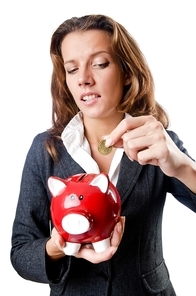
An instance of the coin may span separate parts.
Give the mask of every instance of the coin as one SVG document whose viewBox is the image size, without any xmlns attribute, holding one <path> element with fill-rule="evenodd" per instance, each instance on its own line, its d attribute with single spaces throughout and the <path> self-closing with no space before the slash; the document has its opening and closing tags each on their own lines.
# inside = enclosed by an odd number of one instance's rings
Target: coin
<svg viewBox="0 0 196 296">
<path fill-rule="evenodd" d="M 106 147 L 105 144 L 106 140 L 101 140 L 98 145 L 98 151 L 103 155 L 108 155 L 112 150 L 112 146 Z"/>
</svg>

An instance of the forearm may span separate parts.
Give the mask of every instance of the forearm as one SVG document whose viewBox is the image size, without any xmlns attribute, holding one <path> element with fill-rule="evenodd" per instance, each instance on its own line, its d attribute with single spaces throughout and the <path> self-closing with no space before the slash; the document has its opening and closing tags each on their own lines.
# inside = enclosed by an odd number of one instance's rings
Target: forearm
<svg viewBox="0 0 196 296">
<path fill-rule="evenodd" d="M 46 244 L 46 271 L 48 278 L 51 283 L 56 284 L 60 283 L 61 281 L 66 279 L 67 276 L 69 271 L 69 267 L 71 262 L 70 260 L 72 259 L 67 256 L 66 256 L 64 252 L 59 250 L 59 252 L 56 247 L 55 249 L 51 239 L 49 239 Z"/>
<path fill-rule="evenodd" d="M 19 275 L 24 278 L 28 280 L 34 281 L 42 283 L 47 283 L 49 282 L 47 276 L 45 268 L 45 248 L 46 240 L 44 237 L 43 239 L 39 239 L 32 241 L 34 242 L 24 243 L 23 245 L 14 243 L 12 248 L 11 251 L 11 261 L 13 266 Z"/>
</svg>

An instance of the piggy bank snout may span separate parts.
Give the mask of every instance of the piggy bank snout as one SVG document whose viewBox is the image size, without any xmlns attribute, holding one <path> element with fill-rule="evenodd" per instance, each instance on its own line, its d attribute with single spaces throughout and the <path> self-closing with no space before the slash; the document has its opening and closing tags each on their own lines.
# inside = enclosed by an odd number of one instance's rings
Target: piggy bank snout
<svg viewBox="0 0 196 296">
<path fill-rule="evenodd" d="M 62 222 L 62 226 L 65 231 L 70 234 L 76 235 L 81 234 L 86 232 L 90 229 L 91 225 L 90 217 L 85 216 L 81 214 L 75 213 L 71 213 L 63 217 Z"/>
</svg>

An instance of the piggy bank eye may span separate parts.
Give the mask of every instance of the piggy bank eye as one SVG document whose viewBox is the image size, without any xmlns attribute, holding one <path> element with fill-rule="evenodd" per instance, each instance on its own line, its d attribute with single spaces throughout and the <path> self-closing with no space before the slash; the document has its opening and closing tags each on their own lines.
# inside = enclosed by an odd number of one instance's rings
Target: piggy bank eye
<svg viewBox="0 0 196 296">
<path fill-rule="evenodd" d="M 82 200 L 83 198 L 83 196 L 81 194 L 79 197 L 79 200 Z"/>
</svg>

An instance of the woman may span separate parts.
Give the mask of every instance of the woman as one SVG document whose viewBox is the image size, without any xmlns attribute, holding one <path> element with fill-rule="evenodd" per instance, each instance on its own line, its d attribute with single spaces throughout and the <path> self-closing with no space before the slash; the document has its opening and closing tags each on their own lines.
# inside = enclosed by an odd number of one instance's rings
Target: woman
<svg viewBox="0 0 196 296">
<path fill-rule="evenodd" d="M 52 128 L 36 136 L 27 155 L 22 176 L 20 193 L 13 227 L 11 257 L 11 261 L 18 274 L 28 280 L 50 284 L 51 295 L 85 295 L 108 296 L 176 295 L 169 277 L 162 250 L 162 217 L 166 196 L 168 192 L 193 211 L 196 211 L 196 164 L 183 146 L 182 142 L 174 132 L 168 130 L 169 120 L 165 110 L 155 101 L 153 78 L 143 55 L 135 41 L 123 26 L 107 16 L 101 15 L 91 15 L 67 20 L 59 26 L 52 36 L 50 49 L 53 66 L 51 89 L 53 103 L 52 118 Z M 47 184 L 48 178 L 53 175 L 63 178 L 83 172 L 90 173 L 105 172 L 119 191 L 122 202 L 121 218 L 115 227 L 111 237 L 111 246 L 103 253 L 96 253 L 91 245 L 86 244 L 73 256 L 66 255 L 64 249 L 66 242 L 51 225 L 50 208 L 51 197 Z M 102 155 L 98 149 L 100 141 L 110 148 L 108 155 Z"/>
</svg>

